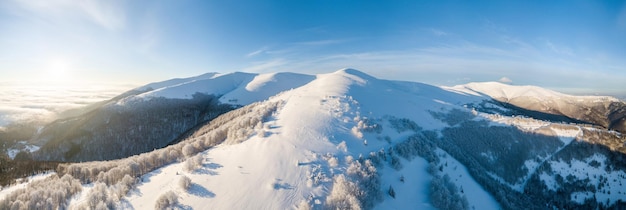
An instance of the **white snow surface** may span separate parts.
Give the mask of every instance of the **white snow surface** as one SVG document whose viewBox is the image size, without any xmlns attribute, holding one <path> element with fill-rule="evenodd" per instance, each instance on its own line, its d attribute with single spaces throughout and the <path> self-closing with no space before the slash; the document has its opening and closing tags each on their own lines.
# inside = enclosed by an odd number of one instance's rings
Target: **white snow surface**
<svg viewBox="0 0 626 210">
<path fill-rule="evenodd" d="M 151 83 L 137 88 L 134 89 L 136 90 L 144 91 L 149 90 L 154 90 L 166 87 L 189 82 L 197 80 L 209 79 L 213 77 L 219 73 L 215 73 L 213 72 L 211 73 L 207 73 L 200 75 L 192 77 L 186 78 L 180 78 L 172 79 L 164 81 Z"/>
<path fill-rule="evenodd" d="M 618 200 L 626 200 L 626 188 L 622 187 L 626 182 L 622 177 L 626 177 L 626 172 L 619 170 L 606 171 L 606 156 L 599 154 L 594 154 L 594 155 L 583 160 L 573 160 L 569 163 L 562 160 L 549 162 L 551 167 L 557 174 L 551 175 L 544 173 L 540 174 L 540 179 L 549 189 L 553 190 L 559 186 L 556 180 L 556 176 L 560 176 L 567 181 L 569 175 L 572 180 L 582 180 L 589 179 L 591 184 L 598 190 L 594 193 L 589 191 L 579 192 L 572 194 L 571 200 L 579 203 L 583 203 L 585 198 L 591 197 L 595 196 L 599 202 L 606 202 L 610 205 L 614 203 Z M 596 166 L 591 166 L 592 161 L 599 165 Z M 606 177 L 604 181 L 601 180 L 602 177 Z"/>
<path fill-rule="evenodd" d="M 139 90 L 150 90 L 146 92 L 125 100 L 132 100 L 156 98 L 160 97 L 174 99 L 191 99 L 197 93 L 220 96 L 220 102 L 224 103 L 240 105 L 245 105 L 264 100 L 281 92 L 302 86 L 316 78 L 315 76 L 293 73 L 278 73 L 258 74 L 238 72 L 223 74 L 209 73 L 195 77 L 183 79 L 175 79 L 157 83 L 153 83 L 136 89 Z"/>
<path fill-rule="evenodd" d="M 211 77 L 188 81 L 156 89 L 139 95 L 140 98 L 154 98 L 159 97 L 179 99 L 191 99 L 195 93 L 222 95 L 231 91 L 252 80 L 252 78 L 256 75 L 248 73 L 236 72 L 235 73 L 221 74 L 216 74 Z"/>
<path fill-rule="evenodd" d="M 351 160 L 393 145 L 412 135 L 411 131 L 397 132 L 384 120 L 390 117 L 406 118 L 418 123 L 424 130 L 438 130 L 449 126 L 440 120 L 432 118 L 431 111 L 442 112 L 453 109 L 468 109 L 462 105 L 490 98 L 540 97 L 567 98 L 575 100 L 607 100 L 607 97 L 584 97 L 572 96 L 532 86 L 512 86 L 499 83 L 474 83 L 452 87 L 436 87 L 420 83 L 380 80 L 354 69 L 343 69 L 332 73 L 315 75 L 291 73 L 254 74 L 238 72 L 226 74 L 209 73 L 195 77 L 153 83 L 137 88 L 145 93 L 124 99 L 120 103 L 129 100 L 149 100 L 153 98 L 190 99 L 197 93 L 219 96 L 220 102 L 238 105 L 244 105 L 266 100 L 262 103 L 280 102 L 278 110 L 260 126 L 256 127 L 254 131 L 266 133 L 262 135 L 251 134 L 245 141 L 235 144 L 223 144 L 200 153 L 203 160 L 202 167 L 190 172 L 183 170 L 183 162 L 166 165 L 141 177 L 141 182 L 122 199 L 119 207 L 125 209 L 153 209 L 158 197 L 170 190 L 178 194 L 181 209 L 297 209 L 303 202 L 316 209 L 320 209 L 333 188 L 333 177 L 340 174 L 346 174 Z M 429 192 L 431 176 L 427 171 L 429 164 L 424 158 L 417 157 L 409 161 L 401 158 L 403 169 L 396 170 L 387 165 L 377 168 L 384 199 L 375 205 L 374 209 L 435 209 L 430 203 Z M 439 148 L 436 153 L 441 157 L 440 165 L 445 165 L 440 175 L 447 174 L 463 193 L 471 207 L 477 209 L 499 209 L 499 203 L 470 176 L 466 167 Z M 509 117 L 480 113 L 472 111 L 478 118 L 490 120 L 493 126 L 511 125 L 527 131 L 545 130 L 561 139 L 566 146 L 579 134 L 580 130 L 551 127 L 551 123 L 522 117 Z M 603 172 L 605 156 L 595 156 L 587 161 L 549 162 L 564 177 L 571 174 L 580 180 Z M 626 191 L 604 184 L 607 193 L 598 191 L 595 195 L 601 200 L 608 200 L 612 203 L 622 198 Z M 86 184 L 81 193 L 72 198 L 70 206 L 76 206 L 84 202 L 94 184 Z M 554 175 L 540 174 L 540 178 L 550 190 L 558 187 Z M 361 129 L 368 123 L 378 123 L 383 128 L 381 132 L 367 132 Z M 187 190 L 182 189 L 178 182 L 183 175 L 192 179 L 192 186 Z M 593 160 L 602 163 L 596 170 L 583 173 L 581 169 Z M 620 182 L 619 177 L 626 176 L 622 171 L 610 172 L 608 182 Z M 579 192 L 570 199 L 580 202 L 594 194 L 590 192 Z M 8 193 L 26 185 L 22 184 L 0 190 L 0 198 Z M 532 172 L 539 166 L 539 162 L 527 161 L 526 165 Z M 390 185 L 394 188 L 397 197 L 393 198 L 386 193 Z M 601 186 L 600 180 L 593 179 L 596 186 Z M 541 163 L 550 157 L 542 157 Z"/>
<path fill-rule="evenodd" d="M 381 137 L 385 135 L 393 137 L 392 143 L 400 140 L 406 134 L 398 134 L 395 130 L 385 127 L 381 133 L 362 133 L 354 129 L 361 118 L 379 120 L 386 116 L 397 116 L 412 119 L 427 129 L 440 128 L 447 125 L 431 117 L 427 110 L 449 109 L 467 99 L 451 96 L 457 94 L 432 86 L 380 80 L 353 69 L 344 69 L 333 73 L 316 75 L 312 77 L 295 74 L 242 75 L 245 79 L 236 80 L 234 87 L 223 96 L 223 100 L 242 99 L 247 95 L 265 91 L 274 92 L 280 90 L 285 92 L 270 98 L 270 102 L 283 102 L 278 110 L 263 126 L 266 136 L 252 135 L 242 143 L 230 145 L 223 144 L 201 153 L 204 161 L 202 168 L 189 172 L 183 171 L 183 163 L 177 163 L 166 166 L 142 177 L 143 182 L 122 201 L 123 208 L 152 209 L 156 200 L 162 193 L 172 190 L 179 195 L 181 206 L 196 209 L 296 209 L 300 203 L 305 202 L 319 209 L 332 189 L 332 176 L 346 173 L 349 160 L 389 146 Z M 418 157 L 410 161 L 406 161 L 404 169 L 397 171 L 386 166 L 378 169 L 381 176 L 382 187 L 384 191 L 393 183 L 398 198 L 394 199 L 384 193 L 385 200 L 374 207 L 378 209 L 404 209 L 408 207 L 431 209 L 428 193 L 430 176 L 426 171 L 428 164 L 423 158 Z M 451 176 L 465 177 L 458 180 L 468 192 L 473 192 L 467 198 L 471 205 L 488 209 L 498 208 L 494 199 L 471 178 L 464 167 L 460 166 L 456 171 L 450 171 Z M 189 191 L 182 190 L 177 184 L 181 175 L 190 177 L 193 184 Z M 302 85 L 294 88 L 271 83 L 283 79 L 298 81 Z M 398 185 L 398 174 L 406 176 L 406 183 Z M 149 94 L 174 96 L 163 90 Z M 329 157 L 336 157 L 339 164 L 329 164 Z M 198 84 L 209 84 L 205 81 L 197 80 Z M 318 183 L 312 182 L 312 177 L 319 179 Z M 197 85 L 190 82 L 182 85 Z M 459 163 L 448 160 L 452 164 Z"/>
<path fill-rule="evenodd" d="M 470 209 L 501 209 L 495 199 L 488 194 L 471 176 L 465 166 L 451 156 L 446 152 L 440 149 L 437 149 L 437 153 L 442 157 L 443 157 L 440 162 L 444 165 L 442 174 L 447 174 L 456 185 L 458 188 L 463 190 L 462 195 L 467 197 Z"/>
<path fill-rule="evenodd" d="M 551 90 L 535 86 L 521 86 L 509 85 L 498 82 L 477 82 L 473 83 L 469 83 L 464 85 L 459 85 L 451 87 L 445 87 L 446 89 L 453 90 L 477 96 L 485 95 L 493 98 L 509 100 L 520 97 L 530 97 L 542 99 L 550 98 L 555 99 L 565 99 L 575 101 L 589 101 L 593 102 L 606 101 L 619 102 L 619 99 L 608 96 L 576 96 L 565 94 Z"/>
<path fill-rule="evenodd" d="M 383 210 L 392 209 L 436 209 L 430 204 L 429 191 L 430 191 L 429 187 L 432 176 L 427 171 L 428 163 L 424 158 L 418 157 L 408 163 L 402 160 L 404 167 L 399 171 L 387 166 L 382 170 L 382 174 L 386 175 L 382 182 L 382 189 L 386 192 L 391 185 L 396 193 L 396 197 L 392 198 L 387 194 L 385 194 L 385 200 L 374 208 L 377 209 Z M 404 182 L 400 181 L 400 177 L 404 176 Z"/>
</svg>

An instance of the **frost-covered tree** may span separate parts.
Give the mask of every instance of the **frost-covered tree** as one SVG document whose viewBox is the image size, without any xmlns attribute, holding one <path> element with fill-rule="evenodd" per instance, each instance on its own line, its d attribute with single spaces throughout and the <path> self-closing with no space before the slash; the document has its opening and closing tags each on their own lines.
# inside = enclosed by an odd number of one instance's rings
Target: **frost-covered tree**
<svg viewBox="0 0 626 210">
<path fill-rule="evenodd" d="M 13 203 L 10 208 L 12 210 L 19 210 L 26 209 L 26 205 L 20 200 L 18 200 L 14 202 Z"/>
<path fill-rule="evenodd" d="M 33 181 L 28 184 L 26 188 L 16 190 L 4 196 L 2 200 L 0 200 L 0 209 L 58 209 L 62 209 L 66 208 L 67 200 L 73 195 L 81 191 L 82 189 L 80 182 L 69 175 L 66 175 L 60 178 L 55 174 L 41 180 Z"/>
<path fill-rule="evenodd" d="M 333 156 L 332 155 L 329 159 L 328 157 L 328 161 L 329 167 L 333 167 L 333 168 L 338 166 L 339 165 L 339 161 L 338 158 L 337 158 Z"/>
<path fill-rule="evenodd" d="M 183 175 L 179 180 L 179 187 L 184 190 L 186 191 L 189 190 L 192 185 L 191 179 L 188 177 Z"/>
<path fill-rule="evenodd" d="M 106 184 L 102 183 L 98 182 L 100 183 L 96 183 L 90 192 L 87 196 L 87 200 L 88 204 L 91 209 L 95 209 L 101 203 L 107 202 L 109 199 L 109 195 Z"/>
<path fill-rule="evenodd" d="M 460 194 L 456 185 L 452 182 L 447 174 L 443 176 L 435 175 L 431 181 L 430 193 L 431 199 L 431 203 L 436 207 L 442 209 L 469 209 L 469 205 L 467 200 L 465 196 Z"/>
<path fill-rule="evenodd" d="M 189 157 L 195 154 L 195 150 L 196 151 L 193 145 L 189 144 L 188 144 L 184 146 L 182 150 L 182 154 L 186 157 Z"/>
<path fill-rule="evenodd" d="M 178 205 L 178 197 L 174 192 L 170 191 L 168 191 L 160 196 L 157 200 L 155 204 L 155 209 L 160 210 L 166 209 L 173 208 L 177 205 Z"/>
<path fill-rule="evenodd" d="M 199 154 L 187 159 L 184 163 L 183 168 L 184 170 L 190 172 L 195 170 L 201 167 L 202 166 L 203 158 L 201 154 Z"/>
<path fill-rule="evenodd" d="M 361 194 L 361 191 L 358 186 L 354 183 L 350 181 L 342 174 L 341 174 L 334 177 L 333 187 L 330 193 L 326 199 L 326 204 L 325 204 L 328 209 L 349 209 L 358 210 L 362 209 L 359 201 L 357 196 Z"/>
<path fill-rule="evenodd" d="M 298 205 L 298 210 L 311 210 L 312 208 L 310 204 L 306 200 L 302 200 Z"/>
<path fill-rule="evenodd" d="M 275 110 L 280 103 L 256 103 L 218 117 L 213 121 L 191 133 L 179 143 L 159 149 L 152 148 L 150 152 L 132 156 L 120 160 L 59 164 L 56 170 L 57 174 L 51 176 L 43 180 L 33 181 L 24 189 L 16 190 L 0 199 L 0 209 L 10 209 L 14 207 L 20 209 L 68 209 L 67 205 L 70 198 L 82 190 L 82 183 L 94 183 L 94 188 L 85 197 L 83 203 L 76 204 L 75 209 L 95 209 L 104 205 L 110 209 L 118 208 L 117 203 L 137 182 L 136 178 L 165 165 L 186 158 L 193 169 L 202 166 L 203 159 L 201 154 L 196 154 L 211 147 L 224 142 L 229 134 L 241 130 L 254 131 L 253 127 L 258 125 Z M 169 194 L 164 194 L 166 205 L 176 200 Z"/>
</svg>

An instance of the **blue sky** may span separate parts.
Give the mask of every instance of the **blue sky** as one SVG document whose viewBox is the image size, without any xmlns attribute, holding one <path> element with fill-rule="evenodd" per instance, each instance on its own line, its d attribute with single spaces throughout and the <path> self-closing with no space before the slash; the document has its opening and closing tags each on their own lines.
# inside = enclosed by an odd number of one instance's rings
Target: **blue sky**
<svg viewBox="0 0 626 210">
<path fill-rule="evenodd" d="M 422 82 L 437 85 L 449 85 L 480 81 L 508 80 L 514 84 L 537 85 L 568 92 L 605 93 L 626 92 L 626 3 L 622 1 L 397 1 L 302 0 L 238 1 L 199 0 L 195 1 L 134 1 L 44 0 L 22 1 L 7 0 L 0 2 L 0 80 L 22 81 L 27 80 L 59 81 L 114 82 L 139 84 L 172 78 L 192 76 L 207 72 L 230 72 L 234 71 L 261 72 L 289 71 L 313 74 L 329 72 L 346 67 L 356 68 L 381 78 Z"/>
</svg>

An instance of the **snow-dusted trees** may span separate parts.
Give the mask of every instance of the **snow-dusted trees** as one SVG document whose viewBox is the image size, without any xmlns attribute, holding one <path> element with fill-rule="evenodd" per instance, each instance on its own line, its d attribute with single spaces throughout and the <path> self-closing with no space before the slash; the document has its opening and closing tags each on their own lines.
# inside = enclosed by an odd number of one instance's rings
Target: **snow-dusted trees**
<svg viewBox="0 0 626 210">
<path fill-rule="evenodd" d="M 107 189 L 107 186 L 103 183 L 96 183 L 87 196 L 87 204 L 90 210 L 91 209 L 96 209 L 99 205 L 101 209 L 103 205 L 104 206 L 111 207 L 114 205 Z"/>
<path fill-rule="evenodd" d="M 189 134 L 186 139 L 177 144 L 120 160 L 65 164 L 60 164 L 57 168 L 57 174 L 77 178 L 81 181 L 71 178 L 80 186 L 80 182 L 85 183 L 95 182 L 96 190 L 92 190 L 87 196 L 92 201 L 82 206 L 86 208 L 95 209 L 103 203 L 110 208 L 117 207 L 111 203 L 117 202 L 137 183 L 136 178 L 167 164 L 186 159 L 185 165 L 189 165 L 190 171 L 202 166 L 203 157 L 198 153 L 225 141 L 230 134 L 239 130 L 247 130 L 246 133 L 254 130 L 266 118 L 277 109 L 280 102 L 266 102 L 253 104 L 220 116 L 206 125 Z M 8 204 L 0 203 L 0 209 L 9 209 L 13 204 L 15 199 L 7 199 L 3 202 Z M 166 200 L 170 203 L 174 200 L 168 195 Z M 234 143 L 242 139 L 234 139 Z M 76 194 L 74 192 L 68 195 Z"/>
<path fill-rule="evenodd" d="M 442 176 L 437 173 L 433 178 L 431 182 L 430 191 L 430 196 L 432 205 L 440 209 L 469 209 L 469 205 L 466 197 L 459 192 L 457 186 L 451 181 L 449 176 L 446 174 Z"/>
<path fill-rule="evenodd" d="M 10 208 L 12 210 L 20 210 L 25 209 L 28 207 L 20 200 L 18 200 L 14 202 L 13 203 Z"/>
<path fill-rule="evenodd" d="M 359 189 L 358 185 L 350 181 L 342 174 L 334 176 L 333 187 L 330 193 L 326 199 L 326 209 L 351 209 L 355 210 L 362 209 L 361 205 L 357 196 L 363 192 Z"/>
<path fill-rule="evenodd" d="M 190 178 L 186 176 L 181 176 L 181 178 L 179 180 L 179 187 L 184 190 L 189 190 L 190 186 L 191 188 L 192 183 Z"/>
<path fill-rule="evenodd" d="M 125 195 L 133 188 L 137 181 L 137 179 L 130 176 L 131 175 L 126 174 L 118 184 L 118 196 L 120 196 L 120 198 Z"/>
<path fill-rule="evenodd" d="M 312 208 L 310 204 L 305 200 L 302 200 L 298 205 L 298 210 L 311 210 Z"/>
<path fill-rule="evenodd" d="M 391 116 L 389 116 L 385 118 L 387 118 L 389 122 L 391 127 L 393 128 L 399 133 L 406 131 L 420 132 L 423 129 L 413 121 L 409 119 L 405 118 L 398 118 Z"/>
<path fill-rule="evenodd" d="M 372 162 L 368 159 L 359 158 L 359 159 L 352 162 L 348 167 L 346 171 L 348 177 L 352 179 L 358 186 L 362 193 L 358 197 L 361 202 L 362 207 L 369 208 L 373 207 L 375 203 L 382 199 L 382 192 L 380 182 L 380 178 L 375 167 Z"/>
<path fill-rule="evenodd" d="M 425 158 L 430 164 L 428 172 L 433 176 L 430 189 L 431 203 L 436 207 L 442 209 L 468 209 L 469 205 L 467 200 L 464 195 L 457 190 L 457 186 L 452 182 L 447 174 L 442 174 L 439 169 L 440 159 L 436 152 L 436 147 L 434 142 L 437 138 L 437 134 L 430 131 L 424 131 L 414 122 L 410 120 L 391 117 L 387 117 L 392 127 L 398 132 L 411 131 L 415 132 L 415 134 L 389 148 L 386 153 L 383 149 L 376 153 L 371 153 L 370 158 L 375 162 L 381 162 L 385 161 L 394 168 L 399 170 L 402 166 L 398 157 L 411 160 L 418 156 Z M 395 199 L 396 193 L 390 184 L 387 194 Z M 459 123 L 456 119 L 449 122 L 453 124 Z M 404 176 L 401 176 L 401 182 L 404 182 Z M 446 116 L 437 116 L 442 118 Z M 351 171 L 349 167 L 348 172 Z"/>
<path fill-rule="evenodd" d="M 196 169 L 201 167 L 203 162 L 203 158 L 201 154 L 198 154 L 194 156 L 189 158 L 184 162 L 183 169 L 186 171 L 190 172 L 196 170 Z"/>
<path fill-rule="evenodd" d="M 88 114 L 65 120 L 60 120 L 47 127 L 41 137 L 52 139 L 38 151 L 34 154 L 36 159 L 55 160 L 77 162 L 81 161 L 110 160 L 126 157 L 152 151 L 156 148 L 162 148 L 173 142 L 177 141 L 187 131 L 233 109 L 231 105 L 218 103 L 217 97 L 195 93 L 192 99 L 178 99 L 156 98 L 149 100 L 126 100 L 123 105 L 112 103 L 103 106 Z"/>
<path fill-rule="evenodd" d="M 194 153 L 195 155 L 195 151 L 196 151 L 193 145 L 189 144 L 185 145 L 182 149 L 182 153 L 186 158 L 191 157 Z"/>
<path fill-rule="evenodd" d="M 80 182 L 69 175 L 66 175 L 60 178 L 55 174 L 45 179 L 31 182 L 26 188 L 14 191 L 4 197 L 4 199 L 0 201 L 0 209 L 65 209 L 67 206 L 67 200 L 77 193 L 81 191 L 82 189 Z"/>
<path fill-rule="evenodd" d="M 339 159 L 338 161 L 337 157 L 334 156 L 330 156 L 327 160 L 327 161 L 329 165 L 329 167 L 333 168 L 338 166 L 339 164 Z"/>
<path fill-rule="evenodd" d="M 174 192 L 170 191 L 168 191 L 160 196 L 157 200 L 155 204 L 155 209 L 159 210 L 172 208 L 178 205 L 178 197 Z"/>
<path fill-rule="evenodd" d="M 59 164 L 56 169 L 57 175 L 53 175 L 45 180 L 33 182 L 25 189 L 15 191 L 0 200 L 0 209 L 22 208 L 39 209 L 67 209 L 67 200 L 82 189 L 81 183 L 94 183 L 94 189 L 88 193 L 86 202 L 77 206 L 78 209 L 119 208 L 116 203 L 132 189 L 137 182 L 136 178 L 167 164 L 187 159 L 194 170 L 202 165 L 202 156 L 197 154 L 225 141 L 234 132 L 241 130 L 247 130 L 243 133 L 253 132 L 260 123 L 276 110 L 280 102 L 265 102 L 253 104 L 220 116 L 209 123 L 192 132 L 182 141 L 174 145 L 118 160 L 65 164 Z M 175 194 L 166 193 L 157 205 L 165 207 L 175 205 L 177 201 Z M 229 143 L 235 143 L 244 139 L 231 139 Z"/>
<path fill-rule="evenodd" d="M 358 115 L 358 112 L 357 115 L 353 120 L 356 124 L 357 125 L 353 126 L 351 130 L 353 134 L 354 135 L 358 138 L 363 138 L 363 132 L 374 132 L 378 133 L 382 132 L 382 126 L 373 120 L 363 117 L 363 118 Z"/>
<path fill-rule="evenodd" d="M 95 183 L 93 188 L 89 192 L 86 196 L 86 203 L 81 204 L 76 207 L 79 209 L 114 209 L 117 207 L 117 203 L 130 191 L 136 183 L 136 179 L 127 174 L 125 174 L 121 180 L 115 183 L 110 185 L 99 181 Z"/>
<path fill-rule="evenodd" d="M 346 161 L 348 167 L 346 170 L 346 175 L 341 174 L 333 176 L 333 187 L 330 194 L 326 200 L 326 207 L 330 209 L 359 209 L 363 208 L 367 209 L 371 208 L 382 199 L 382 195 L 379 176 L 376 169 L 371 160 L 362 158 L 354 159 L 350 156 L 346 156 Z"/>
</svg>

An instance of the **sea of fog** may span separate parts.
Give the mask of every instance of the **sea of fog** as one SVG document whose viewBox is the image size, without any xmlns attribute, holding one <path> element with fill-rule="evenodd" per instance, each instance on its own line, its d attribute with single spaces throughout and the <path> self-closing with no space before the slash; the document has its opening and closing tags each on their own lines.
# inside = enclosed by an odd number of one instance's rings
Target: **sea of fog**
<svg viewBox="0 0 626 210">
<path fill-rule="evenodd" d="M 135 87 L 134 85 L 92 84 L 72 84 L 29 82 L 31 83 L 17 82 L 0 82 L 0 129 L 13 122 L 45 122 L 54 120 L 57 114 L 68 109 L 77 108 L 93 103 L 109 99 Z"/>
</svg>

